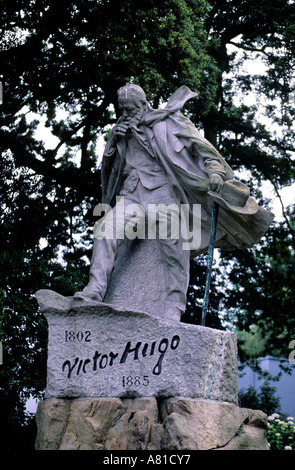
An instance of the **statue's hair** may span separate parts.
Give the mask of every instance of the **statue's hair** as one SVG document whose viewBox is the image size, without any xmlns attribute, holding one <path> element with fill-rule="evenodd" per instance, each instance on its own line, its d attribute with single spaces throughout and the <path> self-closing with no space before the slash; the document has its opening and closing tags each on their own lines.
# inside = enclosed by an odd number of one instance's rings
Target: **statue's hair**
<svg viewBox="0 0 295 470">
<path fill-rule="evenodd" d="M 129 83 L 122 87 L 118 90 L 118 98 L 122 97 L 127 98 L 136 98 L 141 101 L 141 102 L 146 103 L 146 96 L 144 91 L 140 86 L 133 84 Z"/>
</svg>

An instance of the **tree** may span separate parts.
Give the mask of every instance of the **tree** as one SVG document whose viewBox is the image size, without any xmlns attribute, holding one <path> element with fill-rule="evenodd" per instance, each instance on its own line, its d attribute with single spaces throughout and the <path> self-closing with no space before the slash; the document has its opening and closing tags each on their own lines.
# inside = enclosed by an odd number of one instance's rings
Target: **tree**
<svg viewBox="0 0 295 470">
<path fill-rule="evenodd" d="M 247 389 L 242 389 L 239 393 L 239 406 L 244 408 L 248 408 L 257 410 L 261 410 L 269 416 L 273 413 L 280 411 L 281 407 L 279 397 L 276 396 L 276 387 L 271 386 L 268 380 L 265 381 L 258 392 L 252 385 Z"/>
<path fill-rule="evenodd" d="M 225 312 L 222 322 L 240 331 L 248 331 L 256 325 L 262 337 L 268 339 L 260 353 L 288 357 L 288 346 L 294 327 L 294 301 L 291 287 L 294 283 L 294 249 L 295 245 L 294 206 L 285 207 L 280 190 L 294 183 L 294 5 L 290 2 L 276 0 L 272 2 L 236 1 L 210 1 L 211 8 L 206 21 L 210 53 L 218 68 L 213 106 L 205 114 L 195 111 L 194 120 L 201 122 L 206 136 L 216 147 L 251 190 L 261 205 L 270 206 L 271 201 L 263 197 L 262 185 L 267 182 L 271 184 L 275 196 L 279 199 L 282 209 L 282 220 L 276 219 L 261 243 L 249 250 L 232 253 L 221 252 L 219 267 L 216 272 L 217 290 L 214 285 L 212 290 L 218 294 L 217 308 Z M 246 63 L 257 60 L 257 73 L 247 73 Z M 211 299 L 211 310 L 216 308 L 215 295 Z M 245 360 L 250 358 L 240 348 L 240 356 Z M 263 66 L 263 72 L 259 71 L 258 65 Z M 200 310 L 200 301 L 197 306 Z"/>
<path fill-rule="evenodd" d="M 215 103 L 204 121 L 204 128 L 209 127 L 207 133 L 231 166 L 241 173 L 241 179 L 248 184 L 260 203 L 267 206 L 271 202 L 264 198 L 261 189 L 265 182 L 270 183 L 282 206 L 282 220 L 276 220 L 260 244 L 249 250 L 232 254 L 222 253 L 223 277 L 227 282 L 223 304 L 227 314 L 225 319 L 234 324 L 238 330 L 248 330 L 255 325 L 259 328 L 260 335 L 268 340 L 261 353 L 288 357 L 288 346 L 294 327 L 294 300 L 291 287 L 294 283 L 294 210 L 294 206 L 285 207 L 280 192 L 282 188 L 294 185 L 294 6 L 292 2 L 276 0 L 272 2 L 211 1 L 212 8 L 206 25 L 211 35 L 211 50 L 220 71 Z M 256 58 L 264 68 L 262 73 L 246 73 L 245 63 Z M 209 126 L 214 121 L 215 127 Z M 248 104 L 249 97 L 253 103 Z"/>
<path fill-rule="evenodd" d="M 294 88 L 294 7 L 291 1 L 215 0 L 143 0 L 140 4 L 134 0 L 77 0 L 73 2 L 3 0 L 2 5 L 1 69 L 0 78 L 4 86 L 4 102 L 0 107 L 2 171 L 1 194 L 2 208 L 1 269 L 4 274 L 1 283 L 1 340 L 4 346 L 4 363 L 1 367 L 1 400 L 8 429 L 6 445 L 13 446 L 12 433 L 16 433 L 16 423 L 24 422 L 24 403 L 29 394 L 40 395 L 45 385 L 46 324 L 37 309 L 34 291 L 46 287 L 71 296 L 87 279 L 93 221 L 92 209 L 100 200 L 100 172 L 98 156 L 100 145 L 118 115 L 116 90 L 129 81 L 141 84 L 154 108 L 163 103 L 178 86 L 185 84 L 198 93 L 198 97 L 185 110 L 236 171 L 243 169 L 242 179 L 249 185 L 259 201 L 265 205 L 260 185 L 269 180 L 279 198 L 281 189 L 294 181 L 292 126 L 294 110 L 291 98 Z M 294 306 L 291 289 L 294 263 L 294 225 L 292 221 L 293 209 L 283 207 L 283 220 L 276 223 L 258 246 L 245 252 L 232 254 L 220 253 L 219 267 L 214 269 L 207 325 L 221 328 L 228 324 L 246 330 L 255 324 L 269 339 L 266 351 L 283 352 L 291 326 L 294 331 Z M 191 282 L 188 298 L 187 321 L 199 322 L 206 259 L 204 256 L 192 263 Z M 266 68 L 263 74 L 250 75 L 242 71 L 243 64 L 257 55 Z M 51 137 L 49 145 L 40 138 L 38 131 L 41 125 Z M 261 103 L 248 104 L 244 98 L 255 92 Z M 261 105 L 268 122 L 260 121 Z M 274 122 L 277 132 L 270 129 Z"/>
<path fill-rule="evenodd" d="M 1 402 L 6 432 L 2 445 L 11 449 L 14 445 L 19 449 L 21 439 L 16 443 L 12 436 L 24 430 L 15 424 L 25 422 L 24 403 L 30 394 L 37 395 L 45 389 L 46 345 L 46 323 L 37 308 L 34 293 L 41 288 L 50 288 L 64 295 L 71 295 L 85 284 L 88 272 L 94 206 L 100 201 L 100 171 L 97 159 L 97 142 L 105 135 L 117 112 L 117 89 L 130 80 L 144 87 L 151 102 L 156 106 L 183 83 L 198 91 L 207 99 L 198 102 L 203 111 L 210 107 L 212 91 L 215 86 L 214 76 L 215 66 L 208 53 L 204 21 L 207 11 L 207 1 L 143 1 L 138 7 L 138 2 L 117 0 L 61 2 L 54 0 L 43 2 L 36 0 L 31 2 L 4 1 L 2 7 L 1 69 L 0 78 L 4 85 L 4 100 L 0 110 L 1 129 L 2 181 L 1 191 L 2 201 L 1 268 L 4 275 L 1 284 L 1 338 L 4 348 L 4 363 L 1 369 Z M 56 140 L 54 146 L 45 144 L 38 135 L 40 124 Z"/>
</svg>

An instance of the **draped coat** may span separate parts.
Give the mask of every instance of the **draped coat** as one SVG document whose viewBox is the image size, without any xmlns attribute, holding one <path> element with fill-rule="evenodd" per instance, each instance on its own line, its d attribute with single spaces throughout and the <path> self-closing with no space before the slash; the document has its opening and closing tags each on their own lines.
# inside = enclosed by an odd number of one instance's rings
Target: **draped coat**
<svg viewBox="0 0 295 470">
<path fill-rule="evenodd" d="M 267 231 L 274 217 L 271 212 L 260 206 L 256 202 L 250 195 L 249 188 L 236 178 L 233 171 L 213 145 L 201 135 L 190 120 L 182 114 L 180 110 L 186 101 L 196 96 L 188 87 L 182 86 L 172 95 L 164 109 L 153 110 L 150 106 L 139 127 L 142 143 L 152 150 L 153 155 L 166 171 L 169 184 L 174 195 L 182 204 L 189 204 L 192 209 L 193 204 L 201 204 L 201 245 L 197 250 L 193 250 L 191 254 L 195 256 L 208 250 L 212 208 L 213 200 L 219 204 L 219 212 L 216 235 L 216 242 L 215 246 L 227 250 L 244 249 L 255 245 Z M 123 181 L 122 177 L 125 160 L 126 140 L 122 139 L 115 141 L 113 130 L 105 147 L 102 163 L 102 192 L 103 202 L 113 206 Z M 213 173 L 222 177 L 224 183 L 220 192 L 215 193 L 209 189 L 209 178 Z M 138 136 L 137 129 L 131 131 Z"/>
</svg>

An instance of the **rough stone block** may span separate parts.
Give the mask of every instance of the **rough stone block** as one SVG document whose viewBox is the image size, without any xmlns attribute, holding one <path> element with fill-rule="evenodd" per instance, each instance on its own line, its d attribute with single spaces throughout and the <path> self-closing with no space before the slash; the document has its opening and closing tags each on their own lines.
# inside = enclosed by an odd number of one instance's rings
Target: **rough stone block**
<svg viewBox="0 0 295 470">
<path fill-rule="evenodd" d="M 157 240 L 143 240 L 136 239 L 132 240 L 125 240 L 117 251 L 114 267 L 110 276 L 108 287 L 104 302 L 121 306 L 125 309 L 133 311 L 141 311 L 144 304 L 144 312 L 162 318 L 165 314 L 164 304 L 165 296 L 164 268 Z"/>
<path fill-rule="evenodd" d="M 67 400 L 51 398 L 39 403 L 37 413 L 38 432 L 36 442 L 36 450 L 191 450 L 269 450 L 266 438 L 267 423 L 266 416 L 262 412 L 239 408 L 233 404 L 227 404 L 180 397 L 160 400 L 153 397 L 145 398 L 84 398 Z"/>
<path fill-rule="evenodd" d="M 207 399 L 231 403 L 237 403 L 237 361 L 236 338 L 231 333 L 199 326 L 164 320 L 142 313 L 124 310 L 111 305 L 104 304 L 76 302 L 51 291 L 43 290 L 36 294 L 41 308 L 48 322 L 49 332 L 46 397 L 57 397 L 61 398 L 76 397 L 172 397 L 178 396 Z"/>
</svg>

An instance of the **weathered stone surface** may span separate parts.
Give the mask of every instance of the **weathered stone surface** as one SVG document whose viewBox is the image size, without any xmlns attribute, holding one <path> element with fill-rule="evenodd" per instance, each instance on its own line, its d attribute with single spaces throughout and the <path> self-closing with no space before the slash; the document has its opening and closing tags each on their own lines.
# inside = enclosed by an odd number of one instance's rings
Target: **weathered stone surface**
<svg viewBox="0 0 295 470">
<path fill-rule="evenodd" d="M 70 400 L 53 399 L 43 402 L 39 402 L 38 411 L 36 415 L 36 421 L 38 432 L 36 442 L 36 448 L 44 449 L 57 450 L 59 449 L 61 438 L 66 428 L 70 411 L 71 402 Z"/>
<path fill-rule="evenodd" d="M 114 267 L 111 274 L 104 302 L 115 305 L 119 305 L 128 310 L 141 311 L 143 304 L 145 313 L 161 318 L 165 316 L 164 300 L 165 302 L 165 286 L 164 269 L 157 240 L 125 240 L 117 251 Z"/>
<path fill-rule="evenodd" d="M 244 422 L 241 427 L 238 433 L 223 447 L 216 450 L 249 450 L 253 449 L 258 450 L 269 450 L 269 446 L 266 439 L 267 431 L 267 415 L 259 410 L 246 410 L 248 413 L 248 418 Z"/>
<path fill-rule="evenodd" d="M 228 444 L 221 448 L 215 450 L 269 450 L 269 447 L 267 443 L 266 436 L 266 430 L 249 425 L 244 424 L 242 427 L 240 433 L 233 437 L 233 438 Z"/>
<path fill-rule="evenodd" d="M 170 449 L 194 449 L 205 450 L 209 448 L 221 447 L 227 443 L 237 432 L 244 421 L 248 418 L 249 410 L 237 407 L 229 404 L 214 402 L 209 402 L 191 399 L 176 399 L 167 400 L 167 408 L 168 416 L 165 422 L 163 437 L 165 448 Z"/>
<path fill-rule="evenodd" d="M 48 290 L 37 291 L 38 302 L 48 321 L 49 332 L 46 397 L 68 398 L 73 397 L 147 397 L 151 396 L 162 397 L 184 396 L 233 403 L 237 403 L 237 361 L 236 338 L 231 333 L 199 326 L 164 320 L 143 313 L 128 311 L 108 304 L 77 302 Z"/>
<path fill-rule="evenodd" d="M 88 398 L 67 400 L 51 398 L 39 403 L 37 414 L 38 433 L 36 443 L 36 449 L 43 450 L 197 450 L 268 450 L 268 445 L 266 439 L 266 416 L 262 412 L 239 408 L 237 405 L 212 402 L 197 399 L 177 398 L 169 398 L 161 401 L 153 397 L 126 399 L 112 398 Z"/>
</svg>

